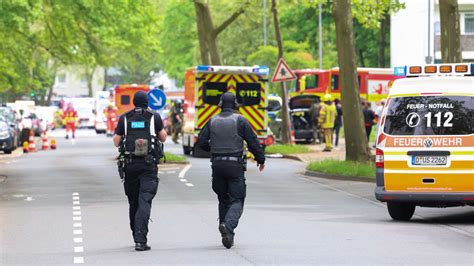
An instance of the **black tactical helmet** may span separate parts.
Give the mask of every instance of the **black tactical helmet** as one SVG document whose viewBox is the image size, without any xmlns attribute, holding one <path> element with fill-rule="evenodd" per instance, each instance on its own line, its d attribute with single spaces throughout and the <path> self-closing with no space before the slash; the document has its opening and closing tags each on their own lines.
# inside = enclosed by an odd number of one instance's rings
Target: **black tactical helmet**
<svg viewBox="0 0 474 266">
<path fill-rule="evenodd" d="M 146 92 L 142 91 L 137 91 L 139 92 L 136 92 L 133 99 L 133 103 L 135 107 L 147 108 L 148 106 L 148 97 Z"/>
<path fill-rule="evenodd" d="M 229 108 L 236 109 L 239 105 L 236 97 L 233 93 L 229 92 L 225 92 L 221 97 L 218 106 L 222 108 Z"/>
</svg>

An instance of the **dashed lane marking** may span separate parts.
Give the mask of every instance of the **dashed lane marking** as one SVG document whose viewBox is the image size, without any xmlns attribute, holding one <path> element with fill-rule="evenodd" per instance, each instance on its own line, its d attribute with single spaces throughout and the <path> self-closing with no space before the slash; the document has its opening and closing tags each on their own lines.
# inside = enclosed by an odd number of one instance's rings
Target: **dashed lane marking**
<svg viewBox="0 0 474 266">
<path fill-rule="evenodd" d="M 190 187 L 194 187 L 195 186 L 191 183 L 185 183 L 186 186 Z"/>
<path fill-rule="evenodd" d="M 182 182 L 187 182 L 187 179 L 178 179 Z"/>
<path fill-rule="evenodd" d="M 72 214 L 73 222 L 73 236 L 74 250 L 74 254 L 81 253 L 85 252 L 84 251 L 84 246 L 80 243 L 83 243 L 83 238 L 78 236 L 82 236 L 83 232 L 82 227 L 82 222 L 78 222 L 78 221 L 82 221 L 82 214 L 80 204 L 80 197 L 78 192 L 74 192 L 73 194 L 72 192 L 73 208 Z M 84 262 L 84 257 L 80 256 L 74 256 L 73 259 L 73 263 L 76 264 L 83 264 Z"/>
</svg>

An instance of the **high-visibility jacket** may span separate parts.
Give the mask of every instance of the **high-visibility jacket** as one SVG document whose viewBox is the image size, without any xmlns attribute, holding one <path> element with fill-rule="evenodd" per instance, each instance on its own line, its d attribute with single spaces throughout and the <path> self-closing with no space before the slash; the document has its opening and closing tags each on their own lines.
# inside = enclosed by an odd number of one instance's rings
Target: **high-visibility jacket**
<svg viewBox="0 0 474 266">
<path fill-rule="evenodd" d="M 114 119 L 116 119 L 117 115 L 117 111 L 116 108 L 112 108 L 110 109 L 108 108 L 104 110 L 104 114 L 108 121 L 110 121 Z"/>
<path fill-rule="evenodd" d="M 319 116 L 319 123 L 322 129 L 334 128 L 334 124 L 337 113 L 336 107 L 333 103 L 329 104 L 330 105 L 323 103 L 325 104 L 322 104 Z"/>
<path fill-rule="evenodd" d="M 73 109 L 67 109 L 64 113 L 63 115 L 64 123 L 74 123 L 76 122 L 78 117 L 77 112 Z"/>
</svg>

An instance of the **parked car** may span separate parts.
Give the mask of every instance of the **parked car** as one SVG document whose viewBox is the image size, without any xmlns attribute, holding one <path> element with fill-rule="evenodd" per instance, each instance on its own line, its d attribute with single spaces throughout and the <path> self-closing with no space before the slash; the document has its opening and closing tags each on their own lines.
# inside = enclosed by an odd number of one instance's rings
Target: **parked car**
<svg viewBox="0 0 474 266">
<path fill-rule="evenodd" d="M 290 116 L 291 126 L 294 131 L 295 141 L 300 142 L 312 142 L 314 137 L 313 136 L 313 132 L 310 111 L 311 106 L 315 103 L 320 103 L 320 97 L 315 95 L 311 95 L 300 95 L 292 97 L 289 102 L 289 110 Z M 275 135 L 277 141 L 281 141 L 281 124 L 282 126 L 281 112 L 278 112 L 273 120 L 270 116 L 269 124 L 272 131 Z"/>
<path fill-rule="evenodd" d="M 18 135 L 16 129 L 10 125 L 5 117 L 0 115 L 0 150 L 7 154 L 9 154 L 17 148 L 18 142 Z"/>
<path fill-rule="evenodd" d="M 20 126 L 20 118 L 18 114 L 17 114 L 15 110 L 9 107 L 0 107 L 0 117 L 3 117 L 3 120 L 12 128 L 15 135 L 17 139 L 17 145 L 20 147 L 21 143 L 19 139 L 21 129 Z"/>
</svg>

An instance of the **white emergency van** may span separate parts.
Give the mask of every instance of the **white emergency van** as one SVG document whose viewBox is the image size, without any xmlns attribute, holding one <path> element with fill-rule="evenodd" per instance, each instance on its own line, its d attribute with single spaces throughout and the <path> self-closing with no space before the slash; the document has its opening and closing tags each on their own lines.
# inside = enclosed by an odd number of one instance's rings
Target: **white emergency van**
<svg viewBox="0 0 474 266">
<path fill-rule="evenodd" d="M 377 199 L 387 204 L 389 215 L 396 220 L 410 220 L 417 206 L 429 207 L 474 206 L 474 116 L 474 64 L 441 64 L 439 65 L 413 66 L 394 68 L 395 74 L 408 77 L 403 79 L 397 79 L 393 84 L 386 105 L 379 123 L 376 154 L 376 185 L 375 194 Z"/>
</svg>

